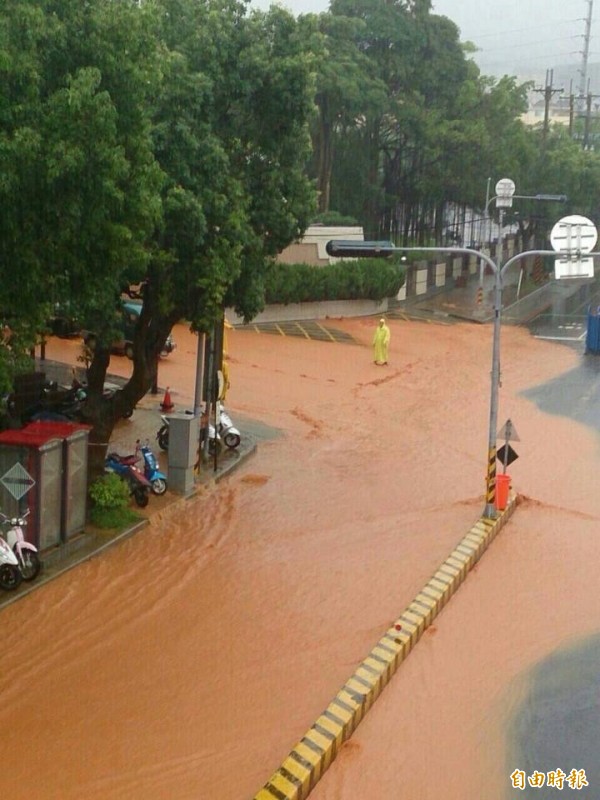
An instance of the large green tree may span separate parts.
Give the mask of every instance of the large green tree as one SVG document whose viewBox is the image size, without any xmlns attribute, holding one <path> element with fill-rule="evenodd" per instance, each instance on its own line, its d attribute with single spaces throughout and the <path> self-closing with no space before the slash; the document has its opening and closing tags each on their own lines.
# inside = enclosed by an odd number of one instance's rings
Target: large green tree
<svg viewBox="0 0 600 800">
<path fill-rule="evenodd" d="M 249 319 L 264 303 L 263 276 L 269 259 L 303 231 L 314 208 L 314 192 L 304 170 L 309 151 L 308 121 L 313 109 L 312 54 L 293 17 L 280 9 L 250 14 L 235 0 L 97 0 L 91 4 L 73 0 L 12 0 L 0 10 L 0 167 L 0 198 L 10 213 L 1 218 L 0 255 L 4 271 L 14 270 L 15 280 L 0 289 L 0 308 L 18 310 L 11 346 L 0 346 L 0 358 L 9 370 L 54 300 L 65 302 L 95 332 L 97 343 L 90 368 L 86 416 L 93 425 L 92 442 L 107 442 L 116 419 L 148 391 L 155 377 L 158 355 L 174 322 L 186 317 L 197 330 L 208 330 L 229 303 Z M 101 396 L 121 293 L 136 285 L 145 303 L 135 335 L 133 375 L 124 389 L 109 401 Z"/>
<path fill-rule="evenodd" d="M 327 13 L 314 17 L 308 17 L 303 21 L 306 26 L 314 26 L 321 37 L 317 77 L 316 105 L 317 111 L 312 127 L 313 154 L 312 167 L 317 183 L 319 211 L 323 213 L 330 210 L 331 181 L 337 143 L 359 126 L 364 119 L 384 111 L 388 103 L 386 86 L 376 75 L 375 66 L 359 46 L 367 24 L 361 19 Z"/>
<path fill-rule="evenodd" d="M 487 176 L 504 172 L 524 150 L 524 127 L 517 117 L 526 109 L 525 87 L 508 78 L 496 82 L 482 76 L 470 57 L 471 47 L 460 42 L 457 26 L 448 19 L 431 13 L 430 3 L 375 0 L 333 0 L 330 12 L 321 18 L 320 27 L 331 41 L 319 70 L 319 127 L 314 141 L 321 148 L 321 128 L 327 131 L 331 140 L 327 152 L 332 154 L 330 190 L 321 195 L 336 210 L 360 219 L 368 236 L 434 242 L 442 239 L 450 207 L 456 210 L 478 207 L 484 201 Z M 339 84 L 346 92 L 324 91 L 338 74 L 346 76 Z M 319 158 L 315 170 L 320 186 L 328 186 L 324 179 L 323 158 Z M 356 91 L 355 86 L 384 88 L 377 92 L 377 103 L 368 102 L 374 93 Z M 333 34 L 346 37 L 343 45 L 334 41 Z"/>
</svg>

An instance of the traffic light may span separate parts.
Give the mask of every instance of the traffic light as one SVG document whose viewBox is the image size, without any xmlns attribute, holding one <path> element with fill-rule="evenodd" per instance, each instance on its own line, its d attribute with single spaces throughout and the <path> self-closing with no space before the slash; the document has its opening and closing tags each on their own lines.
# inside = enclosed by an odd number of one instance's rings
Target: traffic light
<svg viewBox="0 0 600 800">
<path fill-rule="evenodd" d="M 388 257 L 392 255 L 396 252 L 396 248 L 391 241 L 330 240 L 326 246 L 326 251 L 330 256 L 337 257 L 350 257 L 359 258 L 382 257 Z"/>
</svg>

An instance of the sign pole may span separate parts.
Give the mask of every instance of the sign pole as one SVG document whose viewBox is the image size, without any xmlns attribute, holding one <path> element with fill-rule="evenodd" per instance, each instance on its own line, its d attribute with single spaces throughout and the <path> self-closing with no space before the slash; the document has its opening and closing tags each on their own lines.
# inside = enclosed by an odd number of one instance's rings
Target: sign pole
<svg viewBox="0 0 600 800">
<path fill-rule="evenodd" d="M 497 456 L 496 443 L 496 437 L 498 410 L 498 398 L 500 378 L 500 344 L 502 293 L 501 274 L 502 252 L 503 243 L 502 239 L 504 208 L 499 207 L 499 229 L 494 288 L 494 310 L 493 333 L 492 362 L 488 451 L 488 467 L 486 479 L 486 502 L 484 514 L 487 518 L 494 518 L 496 514 L 495 502 L 496 496 L 496 460 Z"/>
<path fill-rule="evenodd" d="M 509 447 L 509 443 L 511 439 L 512 428 L 512 424 L 510 420 L 508 420 L 505 426 L 505 438 L 503 458 L 503 474 L 506 474 L 507 470 L 508 462 Z"/>
</svg>

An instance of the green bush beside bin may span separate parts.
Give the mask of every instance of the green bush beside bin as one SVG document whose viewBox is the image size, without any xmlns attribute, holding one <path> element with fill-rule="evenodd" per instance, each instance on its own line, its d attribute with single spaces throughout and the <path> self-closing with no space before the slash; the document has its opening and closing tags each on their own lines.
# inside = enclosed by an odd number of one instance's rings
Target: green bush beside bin
<svg viewBox="0 0 600 800">
<path fill-rule="evenodd" d="M 90 485 L 89 494 L 93 504 L 90 511 L 90 521 L 99 528 L 121 528 L 139 520 L 141 517 L 129 507 L 130 493 L 128 485 L 117 474 L 109 473 L 99 478 Z"/>
</svg>

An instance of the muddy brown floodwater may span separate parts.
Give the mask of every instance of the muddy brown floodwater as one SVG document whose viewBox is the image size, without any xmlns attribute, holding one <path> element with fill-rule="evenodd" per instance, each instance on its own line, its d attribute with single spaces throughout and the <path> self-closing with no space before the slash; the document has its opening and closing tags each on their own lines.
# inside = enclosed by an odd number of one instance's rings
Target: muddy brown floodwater
<svg viewBox="0 0 600 800">
<path fill-rule="evenodd" d="M 5 737 L 5 765 L 0 774 L 0 796 L 28 800 L 244 800 L 257 792 L 376 642 L 482 512 L 487 445 L 491 328 L 477 325 L 440 325 L 391 319 L 390 365 L 373 366 L 370 343 L 376 319 L 328 321 L 356 337 L 354 344 L 330 343 L 237 330 L 231 333 L 231 411 L 276 427 L 283 435 L 261 443 L 257 453 L 226 481 L 165 513 L 142 532 L 3 610 L 0 725 Z M 512 420 L 520 436 L 519 459 L 511 468 L 515 488 L 528 498 L 405 663 L 312 794 L 318 799 L 506 797 L 508 721 L 522 691 L 522 676 L 533 664 L 574 638 L 599 629 L 600 595 L 595 589 L 600 503 L 596 475 L 600 467 L 597 438 L 582 425 L 544 414 L 519 393 L 569 370 L 581 356 L 562 346 L 534 340 L 525 330 L 503 330 L 500 417 Z M 183 405 L 193 396 L 195 338 L 178 328 L 178 350 L 161 364 L 161 380 Z M 75 345 L 52 341 L 48 357 L 75 353 Z M 113 369 L 128 370 L 122 358 Z"/>
</svg>

